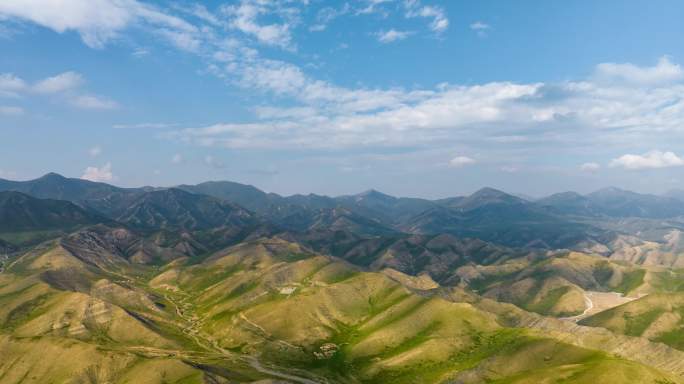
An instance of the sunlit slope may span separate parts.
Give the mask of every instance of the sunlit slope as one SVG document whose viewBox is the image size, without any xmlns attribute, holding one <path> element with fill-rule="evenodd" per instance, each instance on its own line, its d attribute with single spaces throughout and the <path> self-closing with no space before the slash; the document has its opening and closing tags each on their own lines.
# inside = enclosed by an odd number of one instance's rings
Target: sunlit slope
<svg viewBox="0 0 684 384">
<path fill-rule="evenodd" d="M 466 282 L 468 287 L 486 296 L 500 301 L 509 302 L 530 311 L 553 316 L 570 316 L 582 313 L 587 308 L 584 291 L 611 291 L 626 294 L 633 294 L 644 284 L 647 271 L 641 267 L 612 262 L 602 257 L 576 252 L 566 252 L 540 257 L 518 258 L 486 266 L 472 265 L 462 267 L 456 272 Z"/>
<path fill-rule="evenodd" d="M 595 315 L 582 321 L 586 325 L 603 327 L 615 332 L 635 336 L 645 337 L 651 340 L 664 343 L 680 350 L 684 350 L 684 293 L 663 293 L 661 294 L 652 294 L 637 300 Z"/>
<path fill-rule="evenodd" d="M 312 383 L 478 383 L 489 382 L 530 383 L 545 380 L 583 383 L 594 377 L 593 383 L 677 383 L 681 381 L 666 370 L 655 369 L 553 336 L 559 333 L 529 327 L 513 328 L 505 326 L 501 314 L 460 300 L 448 300 L 437 295 L 437 285 L 427 277 L 413 278 L 392 270 L 383 273 L 365 272 L 338 259 L 318 255 L 299 245 L 277 238 L 263 238 L 228 248 L 197 264 L 181 257 L 160 268 L 132 263 L 105 243 L 87 241 L 46 243 L 11 261 L 0 279 L 0 383 L 242 383 L 268 379 L 283 382 Z"/>
<path fill-rule="evenodd" d="M 29 253 L 10 264 L 7 271 L 0 275 L 0 377 L 0 383 L 132 383 L 157 383 L 168 382 L 203 383 L 213 375 L 190 363 L 190 359 L 198 364 L 212 356 L 197 355 L 202 350 L 182 333 L 181 325 L 172 313 L 168 313 L 161 302 L 154 301 L 156 297 L 125 283 L 134 281 L 104 270 L 92 267 L 61 246 L 55 243 Z M 245 367 L 247 374 L 245 382 L 262 376 Z"/>
<path fill-rule="evenodd" d="M 194 319 L 198 333 L 204 334 L 223 348 L 255 355 L 265 361 L 313 372 L 340 382 L 398 383 L 483 382 L 490 380 L 505 382 L 535 382 L 541 377 L 569 382 L 593 382 L 618 383 L 637 378 L 645 382 L 660 380 L 677 380 L 654 369 L 548 338 L 535 330 L 512 329 L 501 326 L 496 315 L 478 309 L 467 303 L 453 303 L 440 298 L 418 295 L 385 274 L 363 272 L 330 258 L 310 254 L 297 245 L 276 238 L 239 245 L 215 255 L 201 264 L 192 266 L 172 265 L 150 281 L 150 286 L 161 294 L 178 303 L 181 311 Z M 600 374 L 606 370 L 617 371 L 611 376 Z"/>
<path fill-rule="evenodd" d="M 607 243 L 608 255 L 613 260 L 620 260 L 647 266 L 662 266 L 674 268 L 684 268 L 684 236 L 679 222 L 665 223 L 659 222 L 655 223 L 648 221 L 644 223 L 635 220 L 635 228 L 626 228 L 641 235 L 639 236 L 617 235 L 614 240 Z M 668 224 L 677 228 L 668 228 Z"/>
</svg>

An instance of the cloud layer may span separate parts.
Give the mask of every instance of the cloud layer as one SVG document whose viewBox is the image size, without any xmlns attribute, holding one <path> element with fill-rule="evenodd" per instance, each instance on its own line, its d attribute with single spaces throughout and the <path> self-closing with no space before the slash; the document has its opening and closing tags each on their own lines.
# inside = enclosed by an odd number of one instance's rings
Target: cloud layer
<svg viewBox="0 0 684 384">
<path fill-rule="evenodd" d="M 311 75 L 310 68 L 291 58 L 300 56 L 297 31 L 321 32 L 341 18 L 354 17 L 383 20 L 392 15 L 414 23 L 408 28 L 376 29 L 376 46 L 424 34 L 440 42 L 451 25 L 446 9 L 424 0 L 368 0 L 347 4 L 336 4 L 320 9 L 308 26 L 302 17 L 310 3 L 304 0 L 241 0 L 210 9 L 199 3 L 176 4 L 167 8 L 133 0 L 73 0 L 68 2 L 29 0 L 7 0 L 0 3 L 0 16 L 39 25 L 60 33 L 77 32 L 86 45 L 98 49 L 117 42 L 132 29 L 198 59 L 205 67 L 203 71 L 230 85 L 264 96 L 250 119 L 214 121 L 176 126 L 165 124 L 121 124 L 117 128 L 170 128 L 160 135 L 166 139 L 210 148 L 298 150 L 352 150 L 364 153 L 381 150 L 438 152 L 443 158 L 433 163 L 461 167 L 475 163 L 474 158 L 453 155 L 453 151 L 477 154 L 477 164 L 495 163 L 498 170 L 521 170 L 526 162 L 537 162 L 541 156 L 554 157 L 557 149 L 583 157 L 569 166 L 575 171 L 597 172 L 603 163 L 610 168 L 651 169 L 682 165 L 682 159 L 673 152 L 647 151 L 653 148 L 664 148 L 663 137 L 675 143 L 684 141 L 684 69 L 671 57 L 663 56 L 648 64 L 606 62 L 597 64 L 590 75 L 562 82 L 488 82 L 468 85 L 447 83 L 430 86 L 411 86 L 384 88 L 359 85 L 343 85 Z M 25 110 L 15 104 L 23 97 L 63 96 L 69 105 L 84 109 L 109 110 L 120 107 L 116 101 L 84 91 L 85 78 L 77 72 L 69 71 L 31 82 L 11 73 L 0 74 L 0 115 L 20 116 Z M 111 177 L 111 163 L 99 168 L 90 166 L 83 177 Z M 492 28 L 480 20 L 464 26 L 483 37 Z M 218 169 L 226 166 L 216 158 L 208 155 L 203 162 Z M 604 158 L 594 158 L 594 153 L 602 153 Z"/>
<path fill-rule="evenodd" d="M 82 179 L 91 181 L 96 182 L 109 182 L 114 180 L 115 178 L 112 172 L 112 166 L 110 162 L 108 162 L 101 167 L 91 166 L 86 168 L 81 178 Z"/>
<path fill-rule="evenodd" d="M 391 29 L 387 31 L 381 31 L 377 33 L 377 37 L 379 42 L 384 43 L 390 43 L 396 41 L 406 39 L 412 33 L 408 31 L 400 31 L 393 29 Z"/>
<path fill-rule="evenodd" d="M 257 120 L 250 123 L 223 122 L 207 126 L 181 129 L 171 135 L 176 139 L 201 145 L 235 148 L 324 148 L 444 145 L 460 141 L 482 146 L 516 147 L 522 145 L 556 145 L 598 147 L 607 141 L 617 145 L 637 142 L 655 146 L 653 132 L 681 134 L 684 126 L 684 84 L 672 75 L 667 82 L 644 82 L 642 74 L 658 72 L 664 61 L 660 60 L 654 67 L 641 67 L 628 78 L 609 82 L 595 80 L 596 75 L 586 79 L 555 84 L 498 82 L 468 86 L 444 84 L 432 89 L 353 89 L 341 87 L 308 77 L 301 68 L 282 62 L 257 60 L 240 74 L 240 84 L 295 101 L 300 105 L 289 107 L 262 107 L 257 110 Z M 597 74 L 604 74 L 604 65 L 598 65 Z"/>
<path fill-rule="evenodd" d="M 610 166 L 613 167 L 621 167 L 630 170 L 636 170 L 675 167 L 684 166 L 684 159 L 683 159 L 672 152 L 663 152 L 655 150 L 641 155 L 627 154 L 615 159 L 611 161 Z"/>
<path fill-rule="evenodd" d="M 83 109 L 114 109 L 118 107 L 118 103 L 105 97 L 84 93 L 81 89 L 86 81 L 80 73 L 68 71 L 39 80 L 34 83 L 30 83 L 19 77 L 11 73 L 0 74 L 0 98 L 7 98 L 18 99 L 29 96 L 53 96 L 56 100 L 64 101 L 73 106 Z M 16 114 L 23 114 L 23 108 L 6 106 L 7 110 Z"/>
<path fill-rule="evenodd" d="M 469 157 L 465 156 L 456 156 L 449 161 L 449 166 L 455 168 L 460 168 L 469 165 L 473 164 L 477 161 Z"/>
<path fill-rule="evenodd" d="M 193 32 L 195 28 L 181 19 L 167 14 L 150 5 L 143 4 L 134 0 L 74 0 L 64 1 L 48 0 L 3 0 L 0 4 L 0 14 L 22 20 L 29 21 L 61 33 L 68 31 L 75 31 L 79 33 L 84 43 L 93 48 L 101 48 L 109 41 L 117 37 L 121 31 L 132 24 L 141 23 L 152 25 L 160 31 L 170 31 Z"/>
</svg>

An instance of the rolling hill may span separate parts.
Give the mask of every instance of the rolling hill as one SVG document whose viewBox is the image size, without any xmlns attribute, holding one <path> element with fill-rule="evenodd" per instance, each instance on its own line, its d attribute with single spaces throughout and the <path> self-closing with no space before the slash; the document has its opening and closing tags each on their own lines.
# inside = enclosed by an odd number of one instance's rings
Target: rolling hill
<svg viewBox="0 0 684 384">
<path fill-rule="evenodd" d="M 400 283 L 411 279 L 406 275 L 365 272 L 347 263 L 315 253 L 278 237 L 256 239 L 221 250 L 199 264 L 188 264 L 180 258 L 159 269 L 131 264 L 111 250 L 126 247 L 124 235 L 117 238 L 101 238 L 110 245 L 94 248 L 91 242 L 46 244 L 17 258 L 0 277 L 0 350 L 4 357 L 0 365 L 0 382 L 58 382 L 67 381 L 124 383 L 129 381 L 153 383 L 255 382 L 266 379 L 281 382 L 306 383 L 401 383 L 482 382 L 533 383 L 542 378 L 577 383 L 681 382 L 676 373 L 649 367 L 636 361 L 555 339 L 552 334 L 526 327 L 517 328 L 504 325 L 497 314 L 466 302 L 414 293 L 415 286 Z M 47 351 L 61 355 L 60 359 L 40 358 Z"/>
</svg>

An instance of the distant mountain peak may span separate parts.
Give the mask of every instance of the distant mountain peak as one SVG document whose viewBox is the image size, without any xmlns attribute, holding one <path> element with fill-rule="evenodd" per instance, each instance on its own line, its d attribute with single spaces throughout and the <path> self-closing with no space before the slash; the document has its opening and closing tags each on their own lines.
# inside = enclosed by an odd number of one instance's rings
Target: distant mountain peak
<svg viewBox="0 0 684 384">
<path fill-rule="evenodd" d="M 512 196 L 500 190 L 490 187 L 483 187 L 471 195 L 472 196 Z"/>
<path fill-rule="evenodd" d="M 592 193 L 591 194 L 591 195 L 612 194 L 635 194 L 635 192 L 628 191 L 617 187 L 611 186 L 610 186 L 598 190 Z"/>
<path fill-rule="evenodd" d="M 555 193 L 549 196 L 540 199 L 536 202 L 543 205 L 558 203 L 583 201 L 588 200 L 585 196 L 577 192 L 570 191 Z"/>
<path fill-rule="evenodd" d="M 396 198 L 392 196 L 381 192 L 374 189 L 371 189 L 364 191 L 354 196 L 364 198 L 370 198 L 388 200 L 393 200 Z"/>
<path fill-rule="evenodd" d="M 50 172 L 39 178 L 42 179 L 47 179 L 52 178 L 61 179 L 65 179 L 67 178 L 62 175 L 54 172 Z"/>
<path fill-rule="evenodd" d="M 458 207 L 465 209 L 472 209 L 489 204 L 526 204 L 527 201 L 499 190 L 489 187 L 485 187 L 466 197 L 458 203 Z"/>
<path fill-rule="evenodd" d="M 524 200 L 520 198 L 497 189 L 489 187 L 484 187 L 471 195 L 467 197 L 463 200 L 481 200 L 485 201 L 504 200 L 512 202 L 524 202 Z"/>
<path fill-rule="evenodd" d="M 48 173 L 38 178 L 29 181 L 29 182 L 40 183 L 63 183 L 68 181 L 69 179 L 62 175 L 57 173 L 51 172 Z"/>
</svg>

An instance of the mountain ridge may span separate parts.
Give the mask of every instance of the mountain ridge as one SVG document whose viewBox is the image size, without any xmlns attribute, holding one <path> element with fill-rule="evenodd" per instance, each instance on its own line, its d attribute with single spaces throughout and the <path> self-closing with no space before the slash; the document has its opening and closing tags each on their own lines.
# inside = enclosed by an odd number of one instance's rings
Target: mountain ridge
<svg viewBox="0 0 684 384">
<path fill-rule="evenodd" d="M 145 216 L 149 227 L 159 227 L 155 220 L 165 215 L 153 204 L 139 205 L 141 200 L 181 191 L 206 198 L 192 198 L 206 203 L 215 199 L 238 205 L 254 213 L 257 219 L 283 229 L 304 232 L 318 229 L 349 230 L 364 236 L 386 236 L 395 233 L 434 234 L 448 233 L 460 237 L 474 237 L 506 246 L 554 249 L 559 248 L 576 248 L 583 244 L 597 244 L 610 237 L 639 234 L 634 225 L 620 224 L 623 218 L 636 218 L 652 220 L 667 218 L 677 221 L 684 215 L 684 202 L 668 197 L 634 193 L 616 188 L 607 188 L 585 195 L 572 192 L 565 192 L 530 201 L 494 188 L 485 187 L 469 195 L 436 200 L 392 196 L 372 189 L 356 194 L 333 197 L 313 194 L 284 196 L 265 192 L 253 186 L 227 181 L 213 181 L 192 185 L 181 185 L 176 188 L 120 188 L 106 184 L 67 178 L 51 173 L 38 179 L 21 182 L 0 181 L 0 189 L 21 190 L 33 192 L 40 196 L 63 198 L 85 208 L 94 210 L 114 220 L 128 222 L 135 226 L 143 226 L 140 215 Z M 186 224 L 195 229 L 202 217 L 189 215 Z M 165 204 L 180 207 L 170 199 Z M 131 212 L 133 205 L 138 205 L 138 212 Z M 201 225 L 205 229 L 218 223 Z M 211 215 L 206 209 L 201 215 Z M 677 224 L 671 229 L 680 229 Z"/>
</svg>

